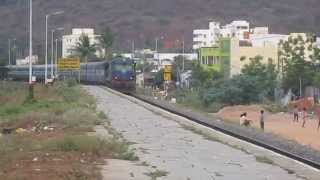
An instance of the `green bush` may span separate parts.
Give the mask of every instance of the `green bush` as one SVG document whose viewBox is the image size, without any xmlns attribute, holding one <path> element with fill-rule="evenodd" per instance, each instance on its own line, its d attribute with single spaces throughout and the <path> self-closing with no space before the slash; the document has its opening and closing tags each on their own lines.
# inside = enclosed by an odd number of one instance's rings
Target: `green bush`
<svg viewBox="0 0 320 180">
<path fill-rule="evenodd" d="M 263 94 L 263 90 L 260 89 L 258 85 L 258 81 L 255 77 L 242 75 L 239 75 L 225 81 L 220 84 L 216 84 L 216 87 L 209 88 L 203 95 L 203 100 L 206 105 L 208 105 L 216 102 L 218 103 L 231 105 L 244 104 L 248 104 L 254 102 L 260 102 L 262 99 Z"/>
<path fill-rule="evenodd" d="M 75 79 L 68 79 L 67 82 L 68 87 L 73 87 L 77 85 L 78 85 L 78 81 Z"/>
</svg>

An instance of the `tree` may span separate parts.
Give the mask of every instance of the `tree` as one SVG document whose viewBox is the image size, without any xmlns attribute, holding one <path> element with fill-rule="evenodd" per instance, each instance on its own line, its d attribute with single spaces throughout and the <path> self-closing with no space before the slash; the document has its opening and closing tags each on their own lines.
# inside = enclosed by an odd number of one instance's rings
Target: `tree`
<svg viewBox="0 0 320 180">
<path fill-rule="evenodd" d="M 273 98 L 274 96 L 274 90 L 276 87 L 276 81 L 278 73 L 275 65 L 270 63 L 268 64 L 264 64 L 261 62 L 263 58 L 262 56 L 257 56 L 255 57 L 250 59 L 250 63 L 245 65 L 243 69 L 242 70 L 242 74 L 247 76 L 254 77 L 257 79 L 257 88 L 261 90 L 264 94 L 265 97 Z"/>
<path fill-rule="evenodd" d="M 256 77 L 252 76 L 244 75 L 237 75 L 235 76 L 234 76 L 230 79 L 223 81 L 217 83 L 206 91 L 202 97 L 205 104 L 208 105 L 214 103 L 219 103 L 227 105 L 250 104 L 248 103 L 256 102 L 260 102 L 262 99 L 261 93 L 261 89 L 256 87 L 259 82 Z"/>
<path fill-rule="evenodd" d="M 183 65 L 183 56 L 179 55 L 180 56 L 176 56 L 174 59 L 173 67 L 176 68 L 182 69 Z M 184 58 L 184 70 L 192 70 L 193 66 L 193 62 L 191 60 Z"/>
<path fill-rule="evenodd" d="M 192 71 L 192 85 L 201 88 L 206 88 L 210 87 L 213 83 L 215 81 L 223 77 L 223 73 L 211 68 L 206 68 L 200 64 L 199 63 L 195 63 L 193 66 Z"/>
<path fill-rule="evenodd" d="M 110 50 L 113 45 L 115 40 L 115 36 L 111 29 L 108 27 L 106 27 L 103 34 L 99 37 L 100 44 L 103 49 L 104 49 L 105 53 L 104 58 L 108 58 L 111 52 L 110 51 L 112 50 Z"/>
<path fill-rule="evenodd" d="M 75 47 L 74 50 L 78 53 L 80 54 L 81 60 L 83 62 L 88 62 L 88 57 L 92 55 L 96 52 L 96 44 L 90 44 L 90 40 L 88 36 L 84 34 L 83 33 L 80 37 L 79 42 L 77 42 Z"/>
<path fill-rule="evenodd" d="M 276 68 L 274 64 L 262 64 L 262 56 L 257 56 L 250 59 L 250 63 L 244 66 L 242 70 L 242 74 L 234 76 L 227 80 L 221 80 L 219 81 L 215 80 L 211 86 L 207 88 L 204 92 L 202 96 L 203 102 L 208 105 L 215 102 L 227 105 L 247 104 L 260 102 L 266 98 L 270 99 L 274 97 L 274 90 L 276 86 L 277 73 Z"/>
<path fill-rule="evenodd" d="M 306 61 L 306 52 L 312 50 L 313 44 L 314 44 L 314 40 L 310 34 L 305 39 L 300 36 L 294 38 L 290 36 L 287 41 L 281 41 L 279 45 L 280 48 L 279 53 L 279 58 L 282 74 L 283 81 L 283 85 L 284 89 L 289 90 L 287 89 L 292 89 L 294 93 L 298 94 L 299 90 L 313 83 L 313 78 L 315 71 L 313 60 L 312 59 L 317 57 L 309 57 L 312 61 Z M 299 86 L 301 82 L 301 87 Z"/>
</svg>

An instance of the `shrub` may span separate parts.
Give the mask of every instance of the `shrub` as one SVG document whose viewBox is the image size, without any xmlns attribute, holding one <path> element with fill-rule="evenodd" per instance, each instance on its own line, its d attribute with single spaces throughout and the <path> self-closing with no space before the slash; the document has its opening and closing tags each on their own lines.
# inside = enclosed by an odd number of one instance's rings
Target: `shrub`
<svg viewBox="0 0 320 180">
<path fill-rule="evenodd" d="M 96 124 L 100 124 L 101 123 L 99 119 L 99 118 L 95 112 L 89 109 L 81 108 L 76 108 L 66 111 L 62 116 L 63 124 L 65 124 L 65 127 L 68 128 L 91 128 L 95 126 Z"/>
</svg>

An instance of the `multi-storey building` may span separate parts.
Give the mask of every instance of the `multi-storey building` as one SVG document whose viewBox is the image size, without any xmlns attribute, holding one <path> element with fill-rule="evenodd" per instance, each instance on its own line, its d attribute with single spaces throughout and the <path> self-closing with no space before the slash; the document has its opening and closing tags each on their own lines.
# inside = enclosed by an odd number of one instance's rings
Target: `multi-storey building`
<svg viewBox="0 0 320 180">
<path fill-rule="evenodd" d="M 104 55 L 104 50 L 100 48 L 99 47 L 99 39 L 98 39 L 100 35 L 96 35 L 94 32 L 94 29 L 86 28 L 76 28 L 72 29 L 72 34 L 68 35 L 64 35 L 62 38 L 62 57 L 64 58 L 77 55 L 77 52 L 75 52 L 75 48 L 77 43 L 79 42 L 80 38 L 82 35 L 86 35 L 89 37 L 90 43 L 91 44 L 96 44 L 97 50 L 95 54 L 98 58 L 102 58 Z"/>
<path fill-rule="evenodd" d="M 276 46 L 268 45 L 257 47 L 255 47 L 248 43 L 243 43 L 237 38 L 221 38 L 217 46 L 211 47 L 204 47 L 199 49 L 199 59 L 201 64 L 206 66 L 217 71 L 223 71 L 229 78 L 235 75 L 240 74 L 243 67 L 251 61 L 249 60 L 258 56 L 262 56 L 262 63 L 271 63 L 277 65 L 278 63 L 278 49 Z"/>
<path fill-rule="evenodd" d="M 265 46 L 270 45 L 278 47 L 279 44 L 281 40 L 283 41 L 287 40 L 289 36 L 288 35 L 276 34 L 253 34 L 251 35 L 250 36 L 250 41 L 252 45 L 252 46 L 257 47 L 261 47 Z"/>
<path fill-rule="evenodd" d="M 214 22 L 209 22 L 209 29 L 195 29 L 193 32 L 193 40 L 194 44 L 193 45 L 193 49 L 198 49 L 202 47 L 210 47 L 217 44 L 215 43 L 219 40 L 220 36 L 220 23 Z"/>
<path fill-rule="evenodd" d="M 193 32 L 193 49 L 196 50 L 203 47 L 211 47 L 219 44 L 218 43 L 218 42 L 221 37 L 226 38 L 237 38 L 240 40 L 249 40 L 250 36 L 250 34 L 254 33 L 261 34 L 268 34 L 268 28 L 266 27 L 258 27 L 251 29 L 250 30 L 250 26 L 249 22 L 240 20 L 242 21 L 232 21 L 231 23 L 224 26 L 220 26 L 220 23 L 214 22 L 210 22 L 209 25 L 209 29 L 195 29 Z"/>
</svg>

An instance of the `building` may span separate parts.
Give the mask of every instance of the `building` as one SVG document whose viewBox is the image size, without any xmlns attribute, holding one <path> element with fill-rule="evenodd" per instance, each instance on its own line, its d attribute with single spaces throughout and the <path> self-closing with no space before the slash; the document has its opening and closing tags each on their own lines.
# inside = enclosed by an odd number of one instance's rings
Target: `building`
<svg viewBox="0 0 320 180">
<path fill-rule="evenodd" d="M 278 47 L 273 45 L 267 44 L 262 46 L 242 45 L 240 40 L 235 38 L 233 38 L 232 40 L 231 38 L 230 49 L 230 77 L 235 76 L 233 75 L 241 74 L 241 71 L 245 65 L 250 63 L 250 59 L 260 56 L 262 57 L 262 63 L 265 64 L 273 64 L 277 65 L 278 63 Z"/>
<path fill-rule="evenodd" d="M 316 45 L 319 49 L 320 47 L 320 38 L 318 37 L 317 37 L 316 41 Z"/>
<path fill-rule="evenodd" d="M 206 47 L 200 48 L 198 52 L 200 63 L 200 64 L 209 66 L 213 69 L 217 71 L 222 71 L 223 69 L 223 64 L 230 61 L 230 38 L 221 38 L 219 42 L 219 45 L 212 47 Z"/>
<path fill-rule="evenodd" d="M 16 59 L 16 65 L 28 65 L 29 63 L 29 57 L 30 56 L 26 57 L 23 59 Z M 37 55 L 33 55 L 31 59 L 32 63 L 33 64 L 37 64 L 38 62 L 38 56 Z"/>
<path fill-rule="evenodd" d="M 278 64 L 278 49 L 276 46 L 268 45 L 255 47 L 251 44 L 246 41 L 244 42 L 236 38 L 221 38 L 218 46 L 212 47 L 204 47 L 199 49 L 199 59 L 201 64 L 209 67 L 217 71 L 224 72 L 227 76 L 231 77 L 235 75 L 240 74 L 242 69 L 244 65 L 249 63 L 251 58 L 253 58 L 260 55 L 263 59 L 262 60 L 263 63 L 267 63 Z"/>
<path fill-rule="evenodd" d="M 174 61 L 176 57 L 180 56 L 184 56 L 186 58 L 184 59 L 192 60 L 196 60 L 197 58 L 197 54 L 195 53 L 183 53 L 185 54 L 181 53 L 154 53 L 154 59 L 165 60 L 167 60 Z"/>
<path fill-rule="evenodd" d="M 216 45 L 216 43 L 220 37 L 220 23 L 216 22 L 209 22 L 209 29 L 195 29 L 193 32 L 193 40 L 194 44 L 193 45 L 193 49 L 198 49 L 202 47 L 210 47 L 214 45 Z"/>
<path fill-rule="evenodd" d="M 75 49 L 76 45 L 79 41 L 81 36 L 83 35 L 87 35 L 89 37 L 90 43 L 91 44 L 99 44 L 99 39 L 97 38 L 101 35 L 97 35 L 94 33 L 94 29 L 86 28 L 75 28 L 73 29 L 72 30 L 72 34 L 68 35 L 64 35 L 62 38 L 62 57 L 64 58 L 77 55 L 74 49 Z M 104 56 L 104 50 L 100 48 L 97 48 L 97 50 L 95 54 L 98 58 L 103 58 Z"/>
<path fill-rule="evenodd" d="M 221 31 L 220 34 L 221 34 L 220 37 L 238 38 L 238 39 L 242 40 L 249 39 L 250 27 L 250 26 L 249 22 L 240 20 L 242 21 L 232 21 L 231 23 L 224 26 L 219 30 Z"/>
<path fill-rule="evenodd" d="M 251 29 L 250 28 L 250 23 L 246 21 L 240 20 L 236 21 L 233 21 L 229 24 L 220 27 L 220 23 L 214 22 L 210 22 L 209 25 L 209 29 L 195 29 L 193 32 L 193 49 L 196 50 L 203 47 L 211 47 L 216 46 L 219 42 L 220 37 L 224 38 L 236 38 L 240 40 L 241 41 L 250 41 L 250 37 L 253 35 L 265 35 L 269 34 L 269 28 L 267 27 L 255 27 Z"/>
<path fill-rule="evenodd" d="M 250 35 L 250 41 L 253 47 L 262 47 L 270 45 L 270 46 L 274 46 L 278 47 L 279 44 L 281 40 L 283 41 L 287 40 L 289 36 L 288 35 L 276 34 L 254 34 Z"/>
</svg>

